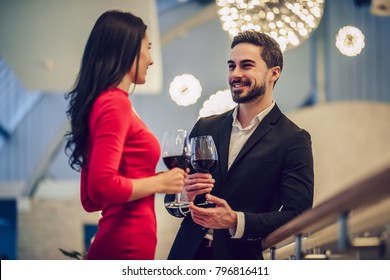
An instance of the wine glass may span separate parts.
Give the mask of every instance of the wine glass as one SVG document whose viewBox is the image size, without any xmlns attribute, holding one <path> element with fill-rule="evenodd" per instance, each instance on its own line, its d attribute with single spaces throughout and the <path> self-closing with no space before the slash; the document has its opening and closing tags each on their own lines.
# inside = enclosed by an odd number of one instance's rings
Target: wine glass
<svg viewBox="0 0 390 280">
<path fill-rule="evenodd" d="M 191 150 L 190 142 L 189 140 L 187 131 L 182 129 L 175 130 L 169 130 L 164 133 L 162 148 L 162 155 L 163 161 L 167 168 L 172 169 L 176 167 L 186 170 L 190 164 Z M 177 193 L 175 196 L 175 200 L 164 204 L 168 208 L 175 208 L 188 207 L 191 203 L 181 200 L 181 193 Z"/>
<path fill-rule="evenodd" d="M 192 167 L 198 172 L 203 173 L 211 173 L 217 165 L 218 157 L 217 150 L 213 139 L 211 135 L 202 135 L 204 136 L 199 136 L 191 138 L 191 147 L 192 151 L 191 160 Z M 198 206 L 204 207 L 208 207 L 215 206 L 214 202 L 206 201 L 198 204 Z"/>
</svg>

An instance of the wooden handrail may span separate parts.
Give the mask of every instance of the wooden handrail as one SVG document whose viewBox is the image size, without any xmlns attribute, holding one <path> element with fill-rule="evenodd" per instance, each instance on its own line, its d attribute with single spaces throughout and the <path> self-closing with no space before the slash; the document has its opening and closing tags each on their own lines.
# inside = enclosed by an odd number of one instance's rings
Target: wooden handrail
<svg viewBox="0 0 390 280">
<path fill-rule="evenodd" d="M 298 235 L 305 235 L 319 230 L 336 222 L 339 216 L 342 214 L 348 213 L 356 208 L 369 205 L 375 202 L 390 196 L 390 166 L 388 166 L 372 176 L 361 181 L 351 186 L 345 190 L 335 195 L 312 209 L 306 211 L 297 217 L 277 229 L 264 238 L 262 242 L 262 247 L 263 251 L 273 247 L 291 237 Z"/>
</svg>

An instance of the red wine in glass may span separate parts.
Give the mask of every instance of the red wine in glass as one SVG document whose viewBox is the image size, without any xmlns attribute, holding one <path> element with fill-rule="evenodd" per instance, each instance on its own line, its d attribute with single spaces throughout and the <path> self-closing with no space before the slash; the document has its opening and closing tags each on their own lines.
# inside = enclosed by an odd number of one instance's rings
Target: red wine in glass
<svg viewBox="0 0 390 280">
<path fill-rule="evenodd" d="M 185 155 L 181 155 L 179 156 L 171 156 L 163 157 L 163 161 L 166 166 L 168 169 L 172 169 L 176 167 L 186 170 L 188 167 L 190 163 L 190 156 Z"/>
<path fill-rule="evenodd" d="M 201 136 L 191 138 L 191 148 L 192 152 L 191 159 L 191 164 L 194 169 L 198 172 L 203 173 L 211 173 L 217 165 L 218 157 L 217 150 L 213 139 L 211 135 L 205 135 Z M 215 206 L 215 204 L 207 200 L 206 201 L 198 204 L 198 206 L 205 207 L 211 207 Z"/>
<path fill-rule="evenodd" d="M 204 173 L 210 173 L 213 171 L 217 164 L 217 160 L 211 159 L 200 159 L 198 160 L 193 160 L 191 163 L 193 167 L 197 172 Z"/>
<path fill-rule="evenodd" d="M 189 142 L 187 131 L 182 129 L 175 130 L 166 131 L 164 134 L 162 149 L 162 157 L 164 163 L 168 169 L 172 169 L 176 167 L 186 170 L 190 164 L 191 151 L 190 140 Z M 165 203 L 165 207 L 170 208 L 175 208 L 188 207 L 191 203 L 181 200 L 181 193 L 176 193 L 174 202 L 169 202 Z"/>
</svg>

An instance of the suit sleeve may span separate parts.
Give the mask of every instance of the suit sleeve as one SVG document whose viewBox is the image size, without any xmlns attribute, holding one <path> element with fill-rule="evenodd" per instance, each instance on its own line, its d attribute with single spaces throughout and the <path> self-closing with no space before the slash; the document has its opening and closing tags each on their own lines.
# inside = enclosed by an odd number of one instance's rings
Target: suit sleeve
<svg viewBox="0 0 390 280">
<path fill-rule="evenodd" d="M 245 213 L 245 227 L 243 239 L 259 239 L 264 237 L 306 210 L 312 207 L 313 201 L 314 178 L 313 165 L 313 160 L 310 136 L 306 131 L 301 130 L 290 140 L 285 152 L 282 168 L 280 187 L 280 192 L 275 200 L 272 211 L 265 213 Z"/>
</svg>

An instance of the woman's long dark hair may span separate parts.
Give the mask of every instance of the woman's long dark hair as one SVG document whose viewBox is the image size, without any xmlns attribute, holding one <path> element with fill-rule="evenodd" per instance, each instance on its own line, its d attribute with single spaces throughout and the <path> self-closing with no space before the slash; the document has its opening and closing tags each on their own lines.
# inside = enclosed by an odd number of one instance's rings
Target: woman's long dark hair
<svg viewBox="0 0 390 280">
<path fill-rule="evenodd" d="M 98 18 L 92 30 L 87 42 L 82 59 L 79 73 L 74 86 L 64 97 L 70 102 L 66 113 L 70 121 L 71 129 L 66 135 L 68 137 L 65 148 L 65 152 L 69 157 L 69 164 L 73 169 L 78 171 L 86 164 L 87 156 L 87 147 L 89 130 L 88 125 L 88 121 L 92 105 L 99 95 L 108 89 L 117 86 L 132 67 L 133 63 L 136 63 L 136 79 L 138 74 L 138 62 L 142 39 L 145 37 L 146 27 L 141 18 L 137 17 L 130 13 L 112 10 L 104 13 Z"/>
</svg>

